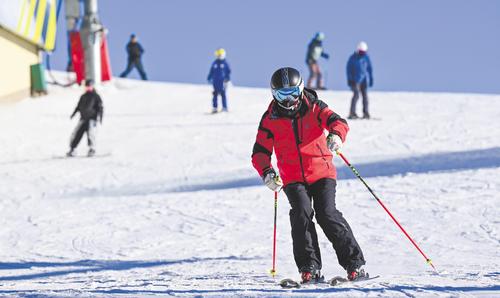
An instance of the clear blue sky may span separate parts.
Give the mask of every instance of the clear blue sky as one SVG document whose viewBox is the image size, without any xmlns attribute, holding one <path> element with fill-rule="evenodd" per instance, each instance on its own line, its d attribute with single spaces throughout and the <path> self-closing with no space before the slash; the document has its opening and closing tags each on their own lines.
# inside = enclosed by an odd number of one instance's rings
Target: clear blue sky
<svg viewBox="0 0 500 298">
<path fill-rule="evenodd" d="M 359 41 L 366 40 L 374 68 L 375 90 L 465 92 L 500 93 L 500 0 L 424 0 L 416 1 L 382 0 L 333 1 L 323 0 L 296 1 L 272 0 L 233 1 L 173 0 L 99 0 L 100 19 L 109 32 L 108 39 L 113 72 L 116 76 L 125 69 L 126 59 L 125 45 L 131 33 L 135 33 L 146 51 L 143 61 L 150 80 L 197 83 L 205 83 L 215 48 L 224 47 L 233 72 L 233 84 L 240 86 L 268 87 L 271 73 L 280 66 L 294 66 L 307 75 L 307 68 L 304 61 L 307 44 L 316 31 L 323 31 L 325 35 L 324 48 L 330 55 L 330 61 L 322 60 L 321 65 L 326 76 L 327 88 L 346 91 L 345 63 Z M 62 9 L 59 21 L 57 48 L 51 59 L 53 69 L 64 69 L 67 58 L 64 13 Z M 130 77 L 139 78 L 135 69 Z"/>
</svg>

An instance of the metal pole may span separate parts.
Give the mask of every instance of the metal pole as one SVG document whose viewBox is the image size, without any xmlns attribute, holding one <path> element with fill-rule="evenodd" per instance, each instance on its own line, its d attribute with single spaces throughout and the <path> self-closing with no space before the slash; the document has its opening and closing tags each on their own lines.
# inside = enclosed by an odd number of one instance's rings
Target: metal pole
<svg viewBox="0 0 500 298">
<path fill-rule="evenodd" d="M 98 0 L 84 0 L 84 14 L 81 32 L 81 36 L 85 57 L 85 76 L 86 80 L 91 79 L 97 84 L 101 82 L 101 57 L 100 53 L 101 39 L 101 33 L 103 29 L 98 17 Z"/>
</svg>

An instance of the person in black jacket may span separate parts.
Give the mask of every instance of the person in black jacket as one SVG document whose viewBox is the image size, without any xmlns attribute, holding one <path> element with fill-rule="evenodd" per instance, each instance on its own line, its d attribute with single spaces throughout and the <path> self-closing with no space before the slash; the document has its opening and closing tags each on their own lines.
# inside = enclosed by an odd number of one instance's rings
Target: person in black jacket
<svg viewBox="0 0 500 298">
<path fill-rule="evenodd" d="M 123 73 L 121 73 L 120 77 L 125 77 L 131 72 L 134 67 L 137 68 L 142 80 L 147 80 L 147 76 L 144 70 L 143 63 L 142 65 L 141 57 L 144 52 L 144 50 L 140 43 L 138 42 L 135 34 L 131 34 L 130 40 L 127 44 L 126 49 L 128 56 L 128 61 L 126 69 Z"/>
<path fill-rule="evenodd" d="M 79 111 L 81 117 L 71 136 L 70 143 L 70 150 L 67 154 L 68 158 L 74 156 L 74 150 L 78 145 L 85 132 L 87 135 L 89 149 L 88 154 L 89 157 L 95 155 L 95 133 L 97 121 L 99 121 L 102 125 L 103 109 L 102 100 L 95 90 L 94 85 L 92 80 L 87 80 L 85 85 L 86 87 L 86 92 L 81 96 L 77 106 L 70 117 L 71 120 Z"/>
</svg>

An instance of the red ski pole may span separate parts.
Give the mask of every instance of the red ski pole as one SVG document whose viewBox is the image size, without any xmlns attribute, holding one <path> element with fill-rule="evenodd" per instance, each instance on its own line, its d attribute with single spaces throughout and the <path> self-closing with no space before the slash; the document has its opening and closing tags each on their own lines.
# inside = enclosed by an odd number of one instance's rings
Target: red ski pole
<svg viewBox="0 0 500 298">
<path fill-rule="evenodd" d="M 273 277 L 276 275 L 276 250 L 276 238 L 277 218 L 277 205 L 278 193 L 276 190 L 274 193 L 274 224 L 273 243 L 273 249 L 272 264 L 272 268 L 270 272 Z"/>
<path fill-rule="evenodd" d="M 373 196 L 395 223 L 401 230 L 420 253 L 425 259 L 428 264 L 433 268 L 436 273 L 437 271 L 432 262 L 420 248 L 396 219 L 374 192 L 364 180 L 359 173 L 350 163 L 341 152 L 337 151 L 336 150 L 337 155 L 339 155 L 345 163 L 366 187 Z"/>
</svg>

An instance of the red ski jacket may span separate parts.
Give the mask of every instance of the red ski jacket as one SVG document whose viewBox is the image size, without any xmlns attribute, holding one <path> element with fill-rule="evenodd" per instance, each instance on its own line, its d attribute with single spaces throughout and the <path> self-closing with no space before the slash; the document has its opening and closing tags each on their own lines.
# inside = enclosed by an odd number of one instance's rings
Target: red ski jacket
<svg viewBox="0 0 500 298">
<path fill-rule="evenodd" d="M 263 115 L 257 132 L 256 141 L 253 148 L 252 163 L 261 177 L 271 168 L 271 156 L 274 149 L 275 152 L 280 175 L 285 185 L 296 182 L 311 184 L 323 178 L 329 178 L 336 179 L 336 170 L 332 162 L 333 156 L 326 143 L 325 130 L 338 135 L 344 142 L 349 129 L 346 121 L 330 109 L 325 103 L 318 99 L 315 91 L 306 88 L 303 93 L 301 105 L 296 115 L 291 117 L 283 116 L 279 114 L 278 106 L 273 101 Z"/>
</svg>

